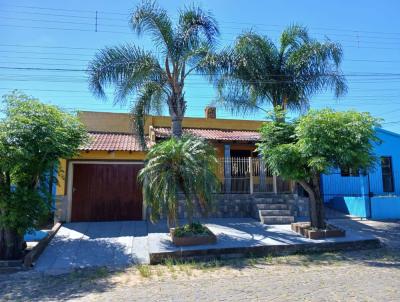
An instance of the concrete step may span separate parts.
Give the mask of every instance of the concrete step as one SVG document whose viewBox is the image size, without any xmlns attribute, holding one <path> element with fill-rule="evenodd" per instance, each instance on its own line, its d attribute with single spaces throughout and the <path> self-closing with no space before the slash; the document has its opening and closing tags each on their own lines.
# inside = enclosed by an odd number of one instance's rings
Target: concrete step
<svg viewBox="0 0 400 302">
<path fill-rule="evenodd" d="M 287 203 L 287 201 L 286 199 L 278 198 L 254 198 L 255 203 L 261 204 L 274 203 Z"/>
<path fill-rule="evenodd" d="M 284 203 L 272 203 L 268 204 L 258 204 L 256 205 L 258 210 L 288 210 L 289 208 L 288 204 Z"/>
<path fill-rule="evenodd" d="M 271 210 L 267 209 L 269 210 L 260 210 L 260 215 L 263 216 L 290 216 L 291 212 L 290 210 L 286 209 L 281 209 Z"/>
<path fill-rule="evenodd" d="M 294 194 L 289 194 L 291 193 L 286 194 L 282 193 L 282 194 L 267 193 L 263 193 L 255 192 L 253 195 L 253 197 L 258 198 L 293 198 Z"/>
<path fill-rule="evenodd" d="M 265 224 L 289 224 L 294 222 L 294 216 L 261 216 L 261 222 Z"/>
</svg>

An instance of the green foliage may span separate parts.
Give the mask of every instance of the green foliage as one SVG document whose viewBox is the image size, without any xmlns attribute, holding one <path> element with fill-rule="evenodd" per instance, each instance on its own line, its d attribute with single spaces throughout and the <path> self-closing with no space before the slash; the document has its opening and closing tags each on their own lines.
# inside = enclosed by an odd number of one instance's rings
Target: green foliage
<svg viewBox="0 0 400 302">
<path fill-rule="evenodd" d="M 380 142 L 375 134 L 375 127 L 379 126 L 378 121 L 368 113 L 359 113 L 354 111 L 338 112 L 328 109 L 318 111 L 312 110 L 294 122 L 286 122 L 280 118 L 264 124 L 261 129 L 262 142 L 258 144 L 258 149 L 273 172 L 287 179 L 308 181 L 312 176 L 327 172 L 331 169 L 343 167 L 368 170 L 373 167 L 376 159 L 373 153 L 373 142 Z"/>
<path fill-rule="evenodd" d="M 294 122 L 285 122 L 284 116 L 278 107 L 272 121 L 264 124 L 261 129 L 261 141 L 258 145 L 258 149 L 273 173 L 286 179 L 296 181 L 307 191 L 310 201 L 310 213 L 311 227 L 318 229 L 324 229 L 326 225 L 324 218 L 323 202 L 320 190 L 320 174 L 329 173 L 331 169 L 346 167 L 354 169 L 361 169 L 366 171 L 374 166 L 376 159 L 373 153 L 373 142 L 380 142 L 375 134 L 375 127 L 379 126 L 377 120 L 368 113 L 361 113 L 353 111 L 339 112 L 328 109 L 318 111 L 312 110 Z"/>
<path fill-rule="evenodd" d="M 0 228 L 7 227 L 18 231 L 22 235 L 26 230 L 35 226 L 42 215 L 48 211 L 50 206 L 48 188 L 40 184 L 45 180 L 47 174 L 57 165 L 59 158 L 65 158 L 72 157 L 86 137 L 86 133 L 81 123 L 74 117 L 51 105 L 46 105 L 35 99 L 14 91 L 13 93 L 5 96 L 2 111 L 4 115 L 0 122 Z"/>
<path fill-rule="evenodd" d="M 310 37 L 307 28 L 297 25 L 292 25 L 283 31 L 280 40 L 280 45 L 276 45 L 267 37 L 262 36 L 252 31 L 245 32 L 238 37 L 233 47 L 225 49 L 210 62 L 209 70 L 214 72 L 220 101 L 233 111 L 237 113 L 242 112 L 246 113 L 258 110 L 262 110 L 266 112 L 265 105 L 281 106 L 287 109 L 300 110 L 308 107 L 310 98 L 317 93 L 326 90 L 332 90 L 337 98 L 347 92 L 346 82 L 340 68 L 342 57 L 342 50 L 340 45 L 329 40 L 320 42 Z"/>
<path fill-rule="evenodd" d="M 210 233 L 209 229 L 198 222 L 194 222 L 190 224 L 185 224 L 184 226 L 178 227 L 174 229 L 174 235 L 177 237 L 182 237 L 196 235 L 209 235 Z"/>
<path fill-rule="evenodd" d="M 184 98 L 184 92 L 185 80 L 193 71 L 202 72 L 202 67 L 212 52 L 215 45 L 215 40 L 219 33 L 217 23 L 211 14 L 195 6 L 189 6 L 179 11 L 179 16 L 175 26 L 165 9 L 159 7 L 155 1 L 143 1 L 134 10 L 130 19 L 131 28 L 139 35 L 146 33 L 150 35 L 161 56 L 131 44 L 107 48 L 99 52 L 89 64 L 89 86 L 94 95 L 105 98 L 104 88 L 113 85 L 115 89 L 115 103 L 125 104 L 132 96 L 136 99 L 132 107 L 132 113 L 135 118 L 136 130 L 142 140 L 144 146 L 144 125 L 146 115 L 153 113 L 160 113 L 166 104 L 171 117 L 177 121 L 181 121 L 186 111 L 186 102 Z M 173 130 L 173 135 L 177 137 L 181 135 L 181 129 Z"/>
<path fill-rule="evenodd" d="M 193 208 L 197 200 L 205 211 L 210 207 L 213 199 L 213 193 L 215 193 L 218 187 L 218 180 L 215 173 L 217 165 L 217 161 L 214 148 L 205 141 L 195 137 L 186 135 L 179 139 L 173 138 L 157 144 L 151 148 L 146 157 L 146 163 L 139 175 L 139 180 L 142 182 L 144 191 L 144 202 L 151 207 L 151 220 L 154 221 L 158 220 L 161 214 L 167 212 L 168 221 L 176 224 L 176 218 L 178 202 L 178 194 L 183 193 L 185 200 L 185 205 L 188 215 L 189 223 L 193 215 Z"/>
</svg>

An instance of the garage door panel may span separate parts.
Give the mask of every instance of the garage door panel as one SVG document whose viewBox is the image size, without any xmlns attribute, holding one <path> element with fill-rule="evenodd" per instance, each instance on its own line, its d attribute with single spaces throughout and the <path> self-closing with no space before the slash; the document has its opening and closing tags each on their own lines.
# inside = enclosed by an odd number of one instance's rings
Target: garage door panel
<svg viewBox="0 0 400 302">
<path fill-rule="evenodd" d="M 121 220 L 138 220 L 142 219 L 142 198 L 141 189 L 137 182 L 137 177 L 139 170 L 144 166 L 141 164 L 74 164 L 73 183 L 72 210 L 71 221 L 98 221 Z"/>
</svg>

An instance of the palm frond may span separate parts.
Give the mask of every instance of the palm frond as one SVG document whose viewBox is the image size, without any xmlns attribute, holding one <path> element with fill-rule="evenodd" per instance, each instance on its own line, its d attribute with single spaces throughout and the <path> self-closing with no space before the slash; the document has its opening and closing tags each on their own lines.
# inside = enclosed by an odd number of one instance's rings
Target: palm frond
<svg viewBox="0 0 400 302">
<path fill-rule="evenodd" d="M 114 85 L 114 89 L 115 102 L 124 102 L 128 95 L 136 91 L 145 82 L 149 80 L 162 79 L 163 72 L 158 63 L 157 59 L 149 52 L 147 52 L 133 45 L 126 44 L 121 46 L 106 48 L 97 53 L 94 59 L 90 62 L 88 67 L 89 79 L 89 87 L 93 94 L 104 99 L 106 95 L 104 89 L 109 86 Z"/>
<path fill-rule="evenodd" d="M 283 106 L 288 109 L 304 111 L 309 108 L 310 97 L 324 90 L 331 89 L 337 98 L 346 93 L 347 88 L 345 79 L 340 69 L 342 58 L 342 50 L 339 44 L 329 41 L 319 42 L 310 38 L 305 27 L 298 25 L 292 25 L 281 34 L 281 45 L 278 47 L 267 38 L 251 31 L 245 32 L 238 37 L 233 47 L 222 52 L 222 56 L 225 60 L 220 59 L 214 60 L 218 66 L 209 69 L 215 73 L 213 79 L 219 91 L 220 100 L 227 102 L 228 107 L 232 108 L 237 112 L 247 112 L 258 108 L 263 104 L 270 103 L 274 106 Z M 240 109 L 233 106 L 242 107 Z"/>
<path fill-rule="evenodd" d="M 345 79 L 340 69 L 339 70 L 342 59 L 342 50 L 339 44 L 328 41 L 323 42 L 313 41 L 303 45 L 293 52 L 287 61 L 287 64 L 293 72 L 298 80 L 297 84 L 307 98 L 312 95 L 325 89 L 332 89 L 336 97 L 339 97 L 343 95 L 347 92 L 347 87 Z"/>
<path fill-rule="evenodd" d="M 174 45 L 174 38 L 173 27 L 172 22 L 167 13 L 165 9 L 160 8 L 155 1 L 150 0 L 146 0 L 139 4 L 136 8 L 133 13 L 130 19 L 130 23 L 133 30 L 140 36 L 143 32 L 148 32 L 153 35 L 153 40 L 166 54 L 170 51 L 173 51 Z"/>
<path fill-rule="evenodd" d="M 280 53 L 283 54 L 289 48 L 296 49 L 300 46 L 306 43 L 310 40 L 307 28 L 303 26 L 296 24 L 294 24 L 285 29 L 282 33 L 280 39 Z"/>
<path fill-rule="evenodd" d="M 213 16 L 211 12 L 207 12 L 201 9 L 200 7 L 192 5 L 184 8 L 180 13 L 178 24 L 178 36 L 186 47 L 190 49 L 196 48 L 200 43 L 206 41 L 210 47 L 211 46 L 214 45 L 219 33 L 218 25 L 216 20 Z"/>
<path fill-rule="evenodd" d="M 192 136 L 184 136 L 180 139 L 173 138 L 160 143 L 151 148 L 146 157 L 146 163 L 139 175 L 139 179 L 142 183 L 144 188 L 144 198 L 146 205 L 149 205 L 151 209 L 151 217 L 152 221 L 156 220 L 163 214 L 167 215 L 169 222 L 176 223 L 176 219 L 179 197 L 183 193 L 186 209 L 190 217 L 193 212 L 193 209 L 198 201 L 203 208 L 209 208 L 213 199 L 213 195 L 217 190 L 219 184 L 218 179 L 215 173 L 217 161 L 215 155 L 215 149 L 203 140 Z"/>
<path fill-rule="evenodd" d="M 217 102 L 223 106 L 233 114 L 237 115 L 241 114 L 246 115 L 250 115 L 259 111 L 265 111 L 266 114 L 268 112 L 262 108 L 265 99 L 259 96 L 256 90 L 250 85 L 243 84 L 243 82 L 227 76 L 228 77 L 221 77 L 217 84 L 217 92 L 218 90 Z"/>
<path fill-rule="evenodd" d="M 166 97 L 163 85 L 157 82 L 149 82 L 144 84 L 139 92 L 135 103 L 132 108 L 131 112 L 134 118 L 135 133 L 140 140 L 142 147 L 146 148 L 145 133 L 145 128 L 144 130 L 146 116 L 153 112 L 157 114 L 161 114 Z"/>
</svg>

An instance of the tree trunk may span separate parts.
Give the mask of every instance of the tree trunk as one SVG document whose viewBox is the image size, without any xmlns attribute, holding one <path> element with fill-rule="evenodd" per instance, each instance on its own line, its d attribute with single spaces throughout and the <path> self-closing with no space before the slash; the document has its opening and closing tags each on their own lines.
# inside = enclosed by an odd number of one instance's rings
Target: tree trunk
<svg viewBox="0 0 400 302">
<path fill-rule="evenodd" d="M 172 133 L 172 137 L 177 138 L 181 138 L 182 134 L 182 122 L 186 109 L 186 103 L 184 99 L 184 95 L 182 95 L 181 90 L 179 87 L 179 91 L 175 93 L 169 98 L 168 105 L 172 123 L 171 128 Z"/>
<path fill-rule="evenodd" d="M 172 137 L 176 138 L 180 138 L 182 135 L 182 117 L 175 117 L 173 115 L 172 120 L 172 127 L 171 125 L 172 133 Z"/>
<path fill-rule="evenodd" d="M 326 227 L 324 211 L 324 207 L 321 195 L 320 188 L 319 175 L 315 175 L 309 183 L 302 181 L 299 182 L 301 185 L 307 192 L 309 196 L 310 203 L 309 207 L 311 227 L 319 229 L 325 229 Z"/>
<path fill-rule="evenodd" d="M 16 260 L 21 259 L 23 255 L 23 251 L 25 247 L 25 243 L 22 236 L 20 235 L 14 230 L 6 228 L 0 228 L 0 260 Z"/>
</svg>

